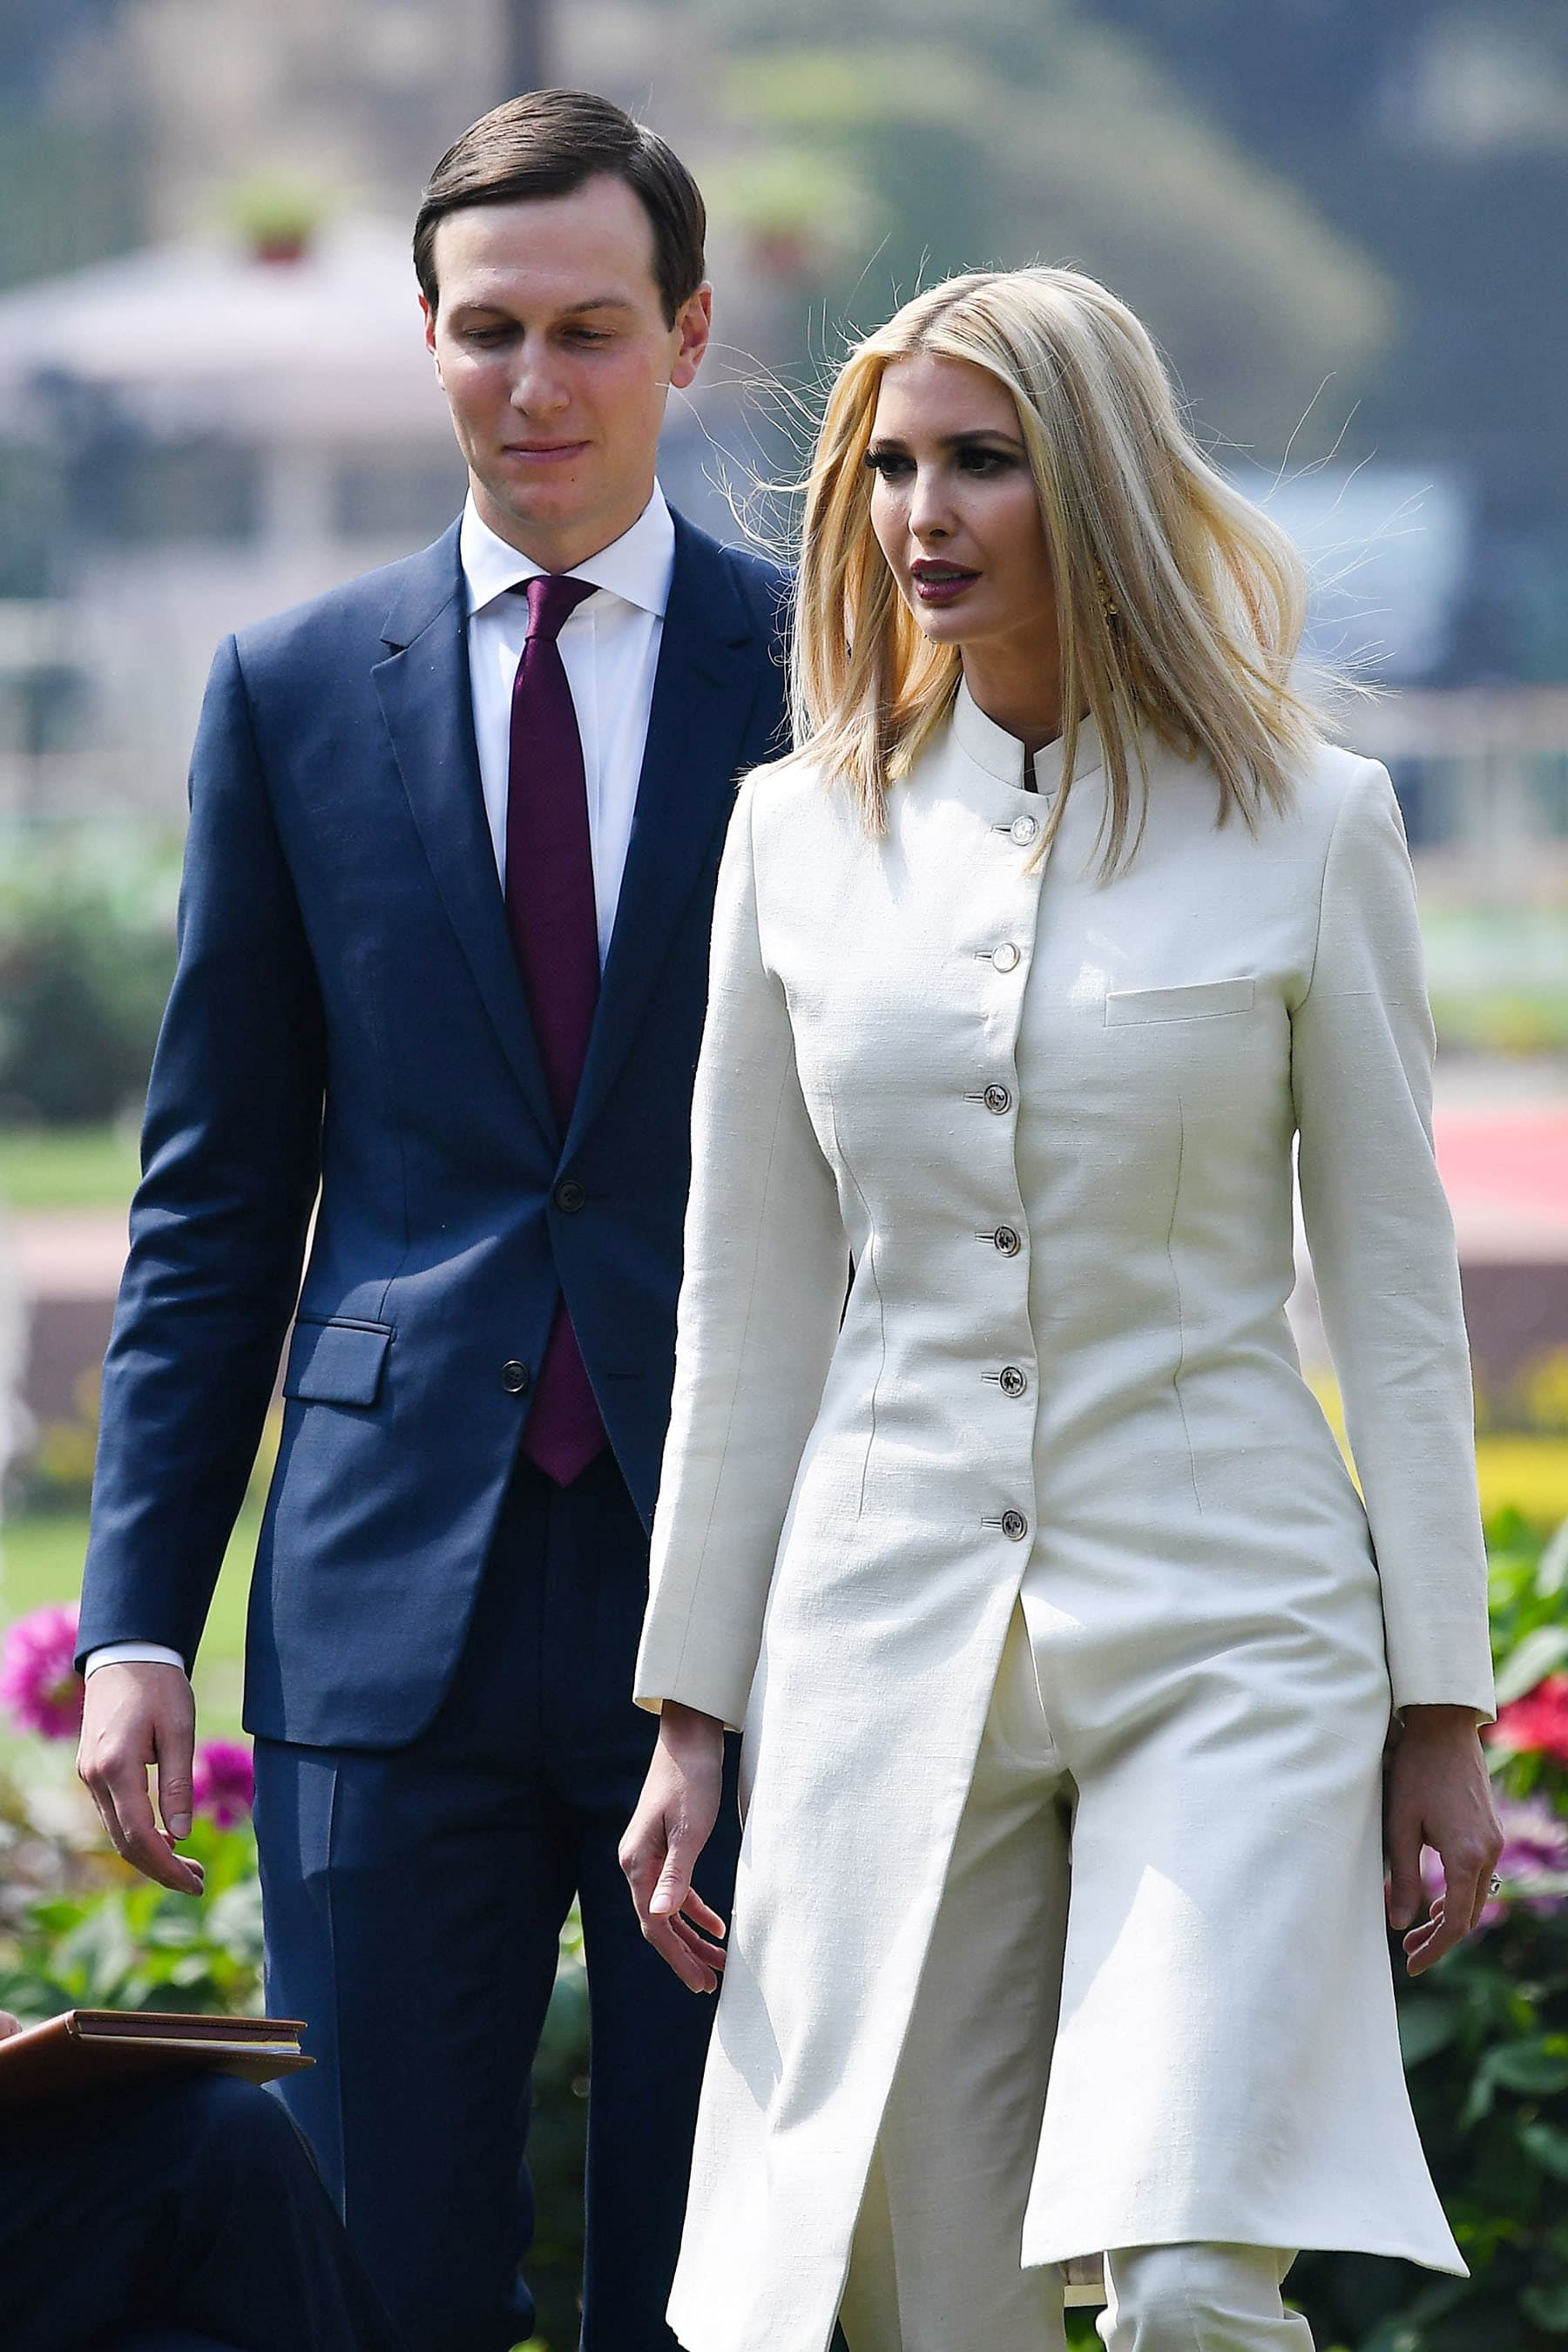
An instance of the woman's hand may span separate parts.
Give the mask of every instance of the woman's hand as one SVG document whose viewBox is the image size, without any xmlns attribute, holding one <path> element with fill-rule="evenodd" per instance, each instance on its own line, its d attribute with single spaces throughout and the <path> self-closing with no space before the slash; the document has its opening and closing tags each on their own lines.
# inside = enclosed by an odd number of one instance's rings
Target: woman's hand
<svg viewBox="0 0 1568 2352">
<path fill-rule="evenodd" d="M 1503 1843 L 1473 1709 L 1464 1706 L 1432 1705 L 1408 1707 L 1385 1768 L 1386 1911 L 1391 1928 L 1407 1930 L 1403 1938 L 1409 1975 L 1422 1974 L 1475 1927 L 1490 1894 L 1490 1883 Z M 1416 1925 L 1424 1895 L 1419 1860 L 1424 1844 L 1435 1850 L 1442 1864 L 1445 1892 L 1432 1903 L 1428 1918 Z"/>
<path fill-rule="evenodd" d="M 620 1845 L 619 1855 L 644 1935 L 691 1990 L 711 1994 L 723 1969 L 725 1954 L 718 1941 L 726 1933 L 725 1922 L 693 1891 L 690 1878 L 717 1819 L 722 1790 L 724 1727 L 719 1719 L 668 1700 L 661 1713 L 658 1738 L 638 1803 Z"/>
</svg>

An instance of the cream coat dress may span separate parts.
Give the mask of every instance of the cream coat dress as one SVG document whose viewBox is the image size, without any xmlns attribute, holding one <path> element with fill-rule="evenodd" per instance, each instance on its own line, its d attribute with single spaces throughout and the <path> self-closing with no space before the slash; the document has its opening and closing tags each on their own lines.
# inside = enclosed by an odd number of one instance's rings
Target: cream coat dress
<svg viewBox="0 0 1568 2352">
<path fill-rule="evenodd" d="M 719 887 L 673 1403 L 636 1694 L 647 1706 L 675 1698 L 743 1727 L 744 1843 L 669 2319 L 689 2352 L 826 2352 L 861 2197 L 1014 1610 L 1021 1595 L 1048 1723 L 1078 1792 L 1059 2028 L 1020 2256 L 1029 2265 L 1131 2245 L 1198 2240 L 1374 2251 L 1462 2272 L 1417 2142 L 1401 2070 L 1381 1892 L 1380 1765 L 1392 1703 L 1492 1703 L 1468 1371 L 1453 1235 L 1429 1141 L 1431 1048 L 1411 871 L 1384 771 L 1337 749 L 1317 753 L 1289 816 L 1219 824 L 1213 773 L 1149 741 L 1145 836 L 1130 869 L 1098 879 L 1104 781 L 1089 733 L 1049 856 L 1037 856 L 1060 751 L 1040 755 L 1041 798 L 1022 792 L 1021 750 L 962 692 L 950 721 L 891 794 L 880 840 L 805 757 L 756 772 L 742 789 Z M 1283 1307 L 1292 1284 L 1292 1139 L 1299 1134 L 1301 1205 L 1365 1506 L 1298 1365 Z"/>
</svg>

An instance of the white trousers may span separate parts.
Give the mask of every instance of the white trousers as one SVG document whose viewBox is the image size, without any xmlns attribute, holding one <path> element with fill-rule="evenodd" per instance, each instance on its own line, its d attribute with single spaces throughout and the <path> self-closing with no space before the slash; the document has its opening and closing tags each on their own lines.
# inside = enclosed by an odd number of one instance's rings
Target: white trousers
<svg viewBox="0 0 1568 2352">
<path fill-rule="evenodd" d="M 1056 2266 L 1019 2267 L 1023 2217 L 1038 2142 L 1058 2011 L 1068 1904 L 1073 1787 L 1048 1730 L 1021 1606 L 1016 1610 L 915 2005 L 868 2179 L 839 2317 L 851 2352 L 1062 2352 L 1062 2277 Z M 1279 2288 L 1294 2253 L 1247 2245 L 1183 2245 L 1112 2250 L 1106 2259 L 1107 2307 L 1096 2325 L 1108 2352 L 1312 2352 L 1306 2321 L 1284 2310 Z"/>
</svg>

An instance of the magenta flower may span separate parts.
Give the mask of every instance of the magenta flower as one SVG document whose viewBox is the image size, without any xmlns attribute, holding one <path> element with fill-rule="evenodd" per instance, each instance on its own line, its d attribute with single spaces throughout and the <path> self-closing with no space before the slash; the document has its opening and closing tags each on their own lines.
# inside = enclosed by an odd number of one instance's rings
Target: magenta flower
<svg viewBox="0 0 1568 2352">
<path fill-rule="evenodd" d="M 204 1744 L 195 1754 L 193 1776 L 194 1811 L 207 1816 L 218 1829 L 228 1830 L 250 1816 L 254 1802 L 254 1772 L 251 1748 L 247 1744 L 216 1739 Z"/>
<path fill-rule="evenodd" d="M 1501 1921 L 1515 1904 L 1542 1916 L 1563 1906 L 1568 1896 L 1552 1888 L 1532 1892 L 1542 1879 L 1568 1874 L 1568 1825 L 1542 1799 L 1512 1800 L 1499 1799 L 1497 1810 L 1505 1842 L 1497 1867 L 1502 1891 L 1488 1901 L 1480 1915 L 1479 1927 L 1488 1929 Z M 1430 1848 L 1424 1848 L 1421 1857 L 1422 1882 L 1429 1904 L 1443 1893 L 1445 1880 L 1439 1858 Z"/>
<path fill-rule="evenodd" d="M 1485 1736 L 1500 1747 L 1518 1752 L 1539 1752 L 1568 1765 L 1568 1672 L 1549 1675 L 1531 1691 L 1499 1709 L 1496 1723 L 1486 1727 Z"/>
<path fill-rule="evenodd" d="M 79 1609 L 73 1604 L 44 1604 L 9 1627 L 0 1652 L 0 1704 L 7 1707 L 17 1728 L 52 1738 L 74 1738 L 80 1729 L 83 1704 L 83 1683 L 74 1665 Z"/>
</svg>

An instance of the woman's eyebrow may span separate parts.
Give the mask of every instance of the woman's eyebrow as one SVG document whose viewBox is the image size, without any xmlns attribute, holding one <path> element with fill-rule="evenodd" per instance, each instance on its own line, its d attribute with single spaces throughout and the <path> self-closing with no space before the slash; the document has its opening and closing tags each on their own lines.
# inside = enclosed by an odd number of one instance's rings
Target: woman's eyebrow
<svg viewBox="0 0 1568 2352">
<path fill-rule="evenodd" d="M 1022 450 L 1023 443 L 1004 428 L 978 427 L 940 436 L 938 446 L 948 450 L 959 451 L 985 443 L 997 444 L 1013 450 Z M 907 445 L 900 436 L 875 435 L 868 446 L 869 455 L 907 454 Z"/>
</svg>

